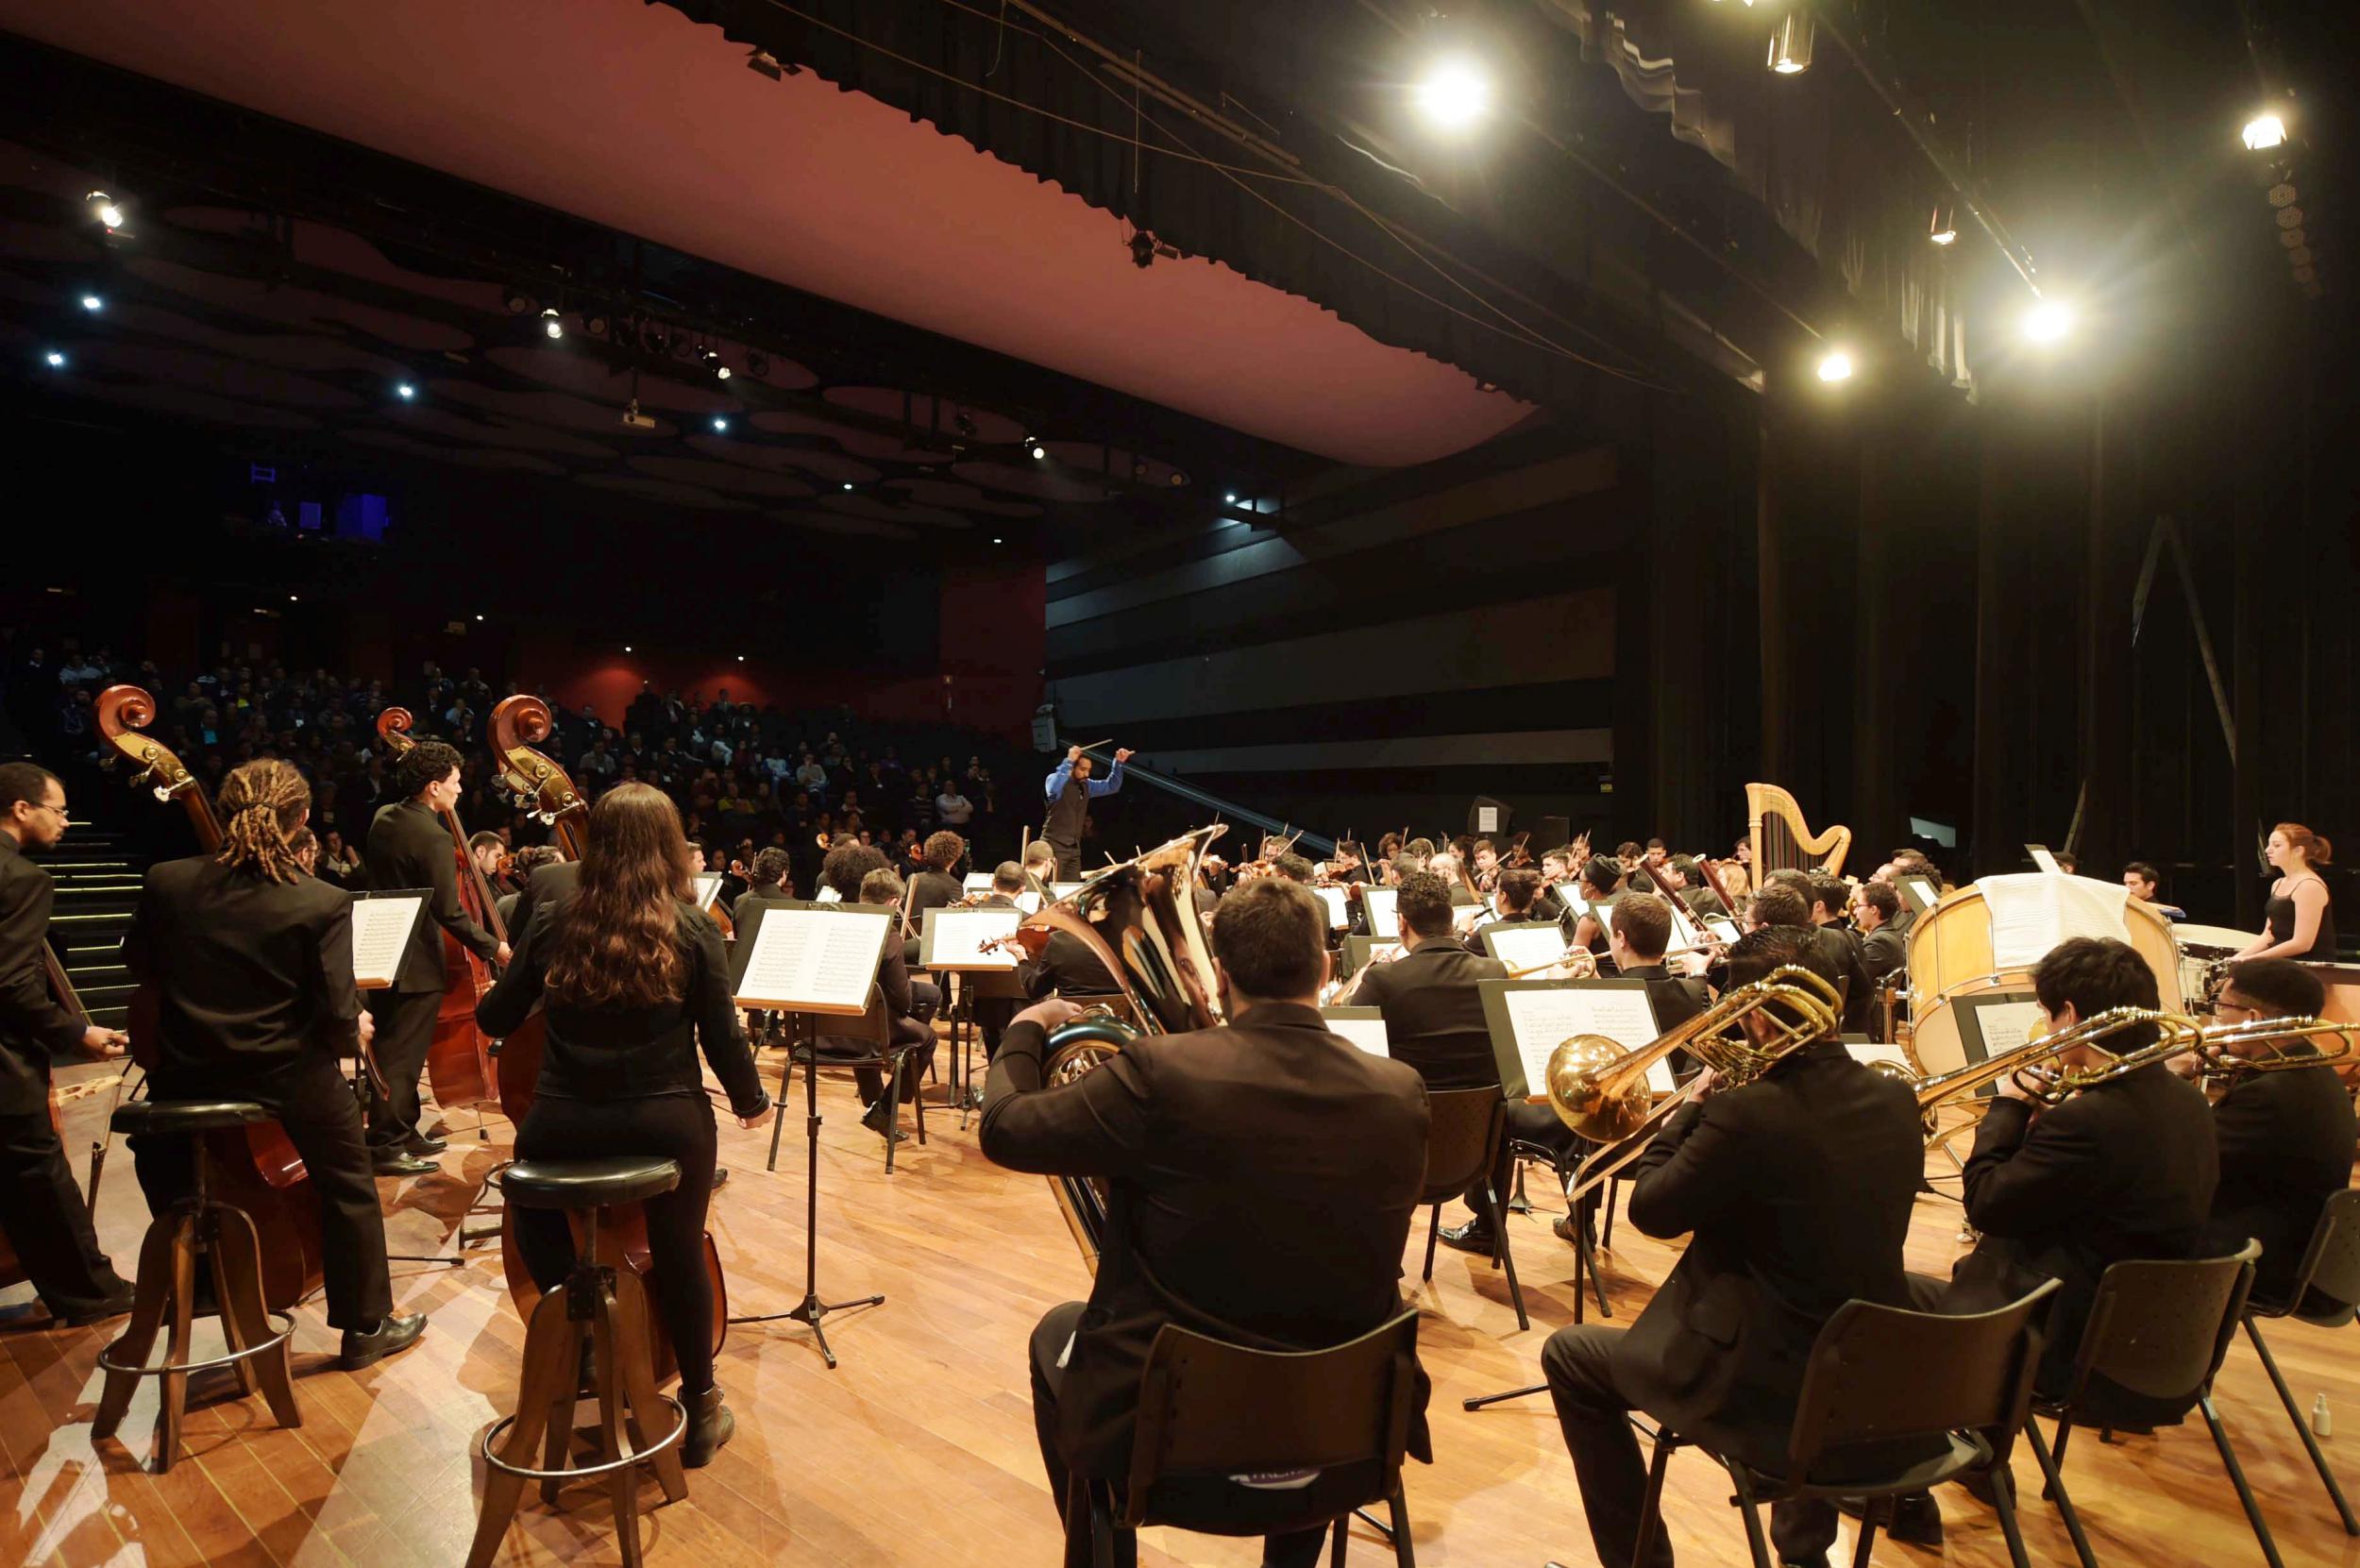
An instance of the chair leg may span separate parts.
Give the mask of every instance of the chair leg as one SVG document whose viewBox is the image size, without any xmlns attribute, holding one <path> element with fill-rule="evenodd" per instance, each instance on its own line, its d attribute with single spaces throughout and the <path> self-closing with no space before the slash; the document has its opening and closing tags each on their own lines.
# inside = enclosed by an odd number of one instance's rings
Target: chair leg
<svg viewBox="0 0 2360 1568">
<path fill-rule="evenodd" d="M 2339 1514 L 2347 1535 L 2360 1536 L 2360 1522 L 2355 1516 L 2263 1338 L 2252 1316 L 2247 1314 L 2242 1324 L 2291 1421 Z"/>
<path fill-rule="evenodd" d="M 261 1341 L 259 1337 L 250 1340 L 243 1331 L 243 1320 L 225 1294 L 226 1251 L 224 1233 L 225 1213 L 211 1209 L 200 1216 L 198 1227 L 199 1239 L 209 1273 L 214 1284 L 220 1324 L 228 1351 L 234 1354 Z M 250 1397 L 261 1391 L 251 1357 L 242 1357 L 230 1365 L 243 1395 Z"/>
<path fill-rule="evenodd" d="M 884 1094 L 886 1110 L 885 1138 L 885 1172 L 889 1176 L 895 1173 L 895 1159 L 898 1129 L 900 1062 L 888 1054 L 886 1061 L 887 1075 L 884 1087 Z"/>
<path fill-rule="evenodd" d="M 1643 1568 L 1647 1557 L 1647 1545 L 1660 1522 L 1661 1496 L 1670 1458 L 1677 1445 L 1665 1432 L 1659 1432 L 1652 1455 L 1646 1490 L 1635 1535 L 1632 1568 Z"/>
<path fill-rule="evenodd" d="M 2053 1501 L 2065 1526 L 2082 1568 L 2098 1568 L 2098 1562 L 2062 1479 L 2061 1471 L 2038 1427 L 2036 1417 L 2028 1417 L 2023 1430 L 2044 1476 L 2043 1499 Z M 2061 1421 L 2059 1430 L 2059 1453 L 2069 1426 Z"/>
<path fill-rule="evenodd" d="M 561 1331 L 567 1311 L 564 1286 L 542 1296 L 528 1325 L 516 1416 L 497 1451 L 504 1462 L 529 1467 L 541 1442 L 551 1407 L 561 1391 L 573 1388 L 578 1370 L 576 1360 L 567 1359 L 567 1336 Z M 487 1568 L 497 1556 L 523 1492 L 525 1478 L 486 1466 L 484 1492 L 466 1568 Z"/>
<path fill-rule="evenodd" d="M 922 1090 L 912 1095 L 918 1142 L 922 1149 L 927 1141 L 925 1097 Z M 931 1077 L 933 1071 L 933 1065 L 930 1059 L 929 1071 Z"/>
<path fill-rule="evenodd" d="M 2209 1391 L 2200 1401 L 2200 1406 L 2224 1464 L 2269 1568 L 2284 1568 L 2284 1563 L 2271 1533 L 2250 1486 Z"/>
<path fill-rule="evenodd" d="M 1431 1281 L 1438 1239 L 1441 1206 L 1439 1202 L 1432 1206 L 1429 1222 L 1429 1236 L 1422 1279 L 1426 1282 Z"/>
<path fill-rule="evenodd" d="M 216 1212 L 220 1227 L 211 1259 L 225 1333 L 233 1335 L 232 1347 L 260 1343 L 276 1332 L 267 1315 L 261 1277 L 259 1239 L 251 1218 L 242 1210 L 228 1206 Z M 238 1363 L 253 1369 L 253 1377 L 280 1427 L 300 1427 L 303 1419 L 292 1383 L 291 1341 L 282 1340 L 275 1350 Z"/>
<path fill-rule="evenodd" d="M 1869 1568 L 1880 1517 L 1888 1518 L 1896 1505 L 1889 1498 L 1871 1498 L 1864 1502 L 1851 1568 Z"/>
<path fill-rule="evenodd" d="M 177 1215 L 171 1258 L 171 1299 L 168 1305 L 166 1367 L 184 1367 L 190 1357 L 198 1216 L 184 1210 Z M 168 1369 L 159 1378 L 160 1397 L 156 1429 L 156 1450 L 151 1462 L 154 1473 L 160 1475 L 170 1470 L 179 1456 L 188 1378 L 187 1373 Z"/>
<path fill-rule="evenodd" d="M 1750 1486 L 1742 1474 L 1732 1469 L 1731 1474 L 1735 1484 L 1754 1568 L 1775 1568 L 1774 1560 L 1770 1555 L 1759 1506 Z"/>
<path fill-rule="evenodd" d="M 2053 1473 L 2060 1477 L 2073 1426 L 2069 1418 L 2059 1418 L 2053 1455 Z M 2055 1488 L 2053 1483 L 2044 1489 L 2044 1501 L 2052 1499 Z M 2031 1422 L 2028 1417 L 2028 1428 Z"/>
<path fill-rule="evenodd" d="M 1331 1527 L 1331 1536 L 1329 1568 L 1345 1568 L 1351 1514 L 1339 1516 Z"/>
<path fill-rule="evenodd" d="M 619 1270 L 616 1276 L 617 1324 L 621 1340 L 615 1372 L 643 1445 L 661 1439 L 670 1426 L 655 1424 L 669 1421 L 672 1413 L 659 1392 L 652 1367 L 649 1307 L 644 1288 L 635 1273 Z M 656 1452 L 650 1462 L 666 1502 L 679 1502 L 688 1495 L 680 1442 L 673 1442 Z"/>
<path fill-rule="evenodd" d="M 1994 1491 L 1994 1504 L 2009 1551 L 2012 1568 L 2030 1568 L 2030 1561 L 2015 1509 L 2013 1478 L 2005 1462 L 1995 1462 L 1988 1472 Z"/>
<path fill-rule="evenodd" d="M 1394 1548 L 1397 1568 L 1414 1568 L 1414 1545 L 1406 1506 L 1406 1492 L 1398 1486 L 1389 1500 L 1391 1524 L 1390 1537 Z"/>
<path fill-rule="evenodd" d="M 565 1467 L 572 1447 L 580 1384 L 570 1377 L 556 1394 L 549 1407 L 541 1463 L 543 1469 L 555 1470 Z M 565 1341 L 561 1358 L 565 1365 L 579 1369 L 582 1346 L 589 1342 L 582 1325 L 568 1321 L 560 1329 Z M 553 1475 L 540 1482 L 540 1492 L 545 1507 L 558 1508 L 564 1482 Z M 596 1366 L 593 1376 L 608 1376 L 607 1368 Z"/>
<path fill-rule="evenodd" d="M 1487 1186 L 1486 1192 L 1490 1206 L 1490 1217 L 1495 1235 L 1495 1255 L 1497 1262 L 1504 1267 L 1518 1322 L 1520 1332 L 1528 1330 L 1530 1325 L 1514 1266 L 1509 1233 L 1496 1193 Z"/>
<path fill-rule="evenodd" d="M 1111 1515 L 1110 1500 L 1103 1494 L 1097 1482 L 1076 1479 L 1087 1489 L 1092 1568 L 1116 1568 L 1115 1528 Z"/>
<path fill-rule="evenodd" d="M 628 1451 L 621 1417 L 620 1380 L 615 1370 L 616 1349 L 615 1303 L 612 1294 L 603 1294 L 593 1324 L 594 1355 L 598 1364 L 598 1395 L 600 1440 L 604 1458 L 618 1459 Z M 636 1499 L 638 1488 L 637 1467 L 625 1465 L 609 1474 L 608 1483 L 615 1529 L 624 1568 L 643 1568 L 643 1550 L 639 1538 Z"/>
<path fill-rule="evenodd" d="M 1610 1251 L 1614 1216 L 1614 1199 L 1619 1190 L 1621 1177 L 1610 1178 L 1603 1201 L 1605 1215 L 1602 1235 L 1597 1243 L 1599 1249 Z"/>
<path fill-rule="evenodd" d="M 166 1303 L 171 1241 L 177 1221 L 169 1211 L 152 1221 L 143 1237 L 136 1275 L 135 1306 L 124 1331 L 110 1348 L 111 1357 L 128 1366 L 145 1366 L 151 1356 Z M 135 1373 L 108 1372 L 93 1427 L 93 1439 L 104 1439 L 114 1435 L 141 1381 Z"/>
</svg>

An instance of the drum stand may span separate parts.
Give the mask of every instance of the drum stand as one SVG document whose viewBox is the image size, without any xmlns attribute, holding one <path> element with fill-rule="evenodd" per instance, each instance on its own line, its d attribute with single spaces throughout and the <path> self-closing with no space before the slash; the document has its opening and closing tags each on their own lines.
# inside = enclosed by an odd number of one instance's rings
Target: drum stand
<svg viewBox="0 0 2360 1568">
<path fill-rule="evenodd" d="M 818 1037 L 815 1020 L 810 1014 L 789 1013 L 789 1072 L 797 1051 L 802 1052 L 807 1102 L 806 1248 L 806 1294 L 801 1303 L 787 1311 L 727 1318 L 729 1325 L 791 1321 L 807 1324 L 829 1370 L 834 1370 L 839 1363 L 826 1338 L 822 1320 L 832 1312 L 882 1305 L 886 1298 L 882 1294 L 834 1303 L 821 1301 L 817 1286 L 818 1192 L 818 1136 L 822 1120 L 817 1108 Z M 783 1119 L 788 1089 L 783 1071 L 780 1102 L 775 1114 Z M 898 1063 L 885 1070 L 899 1073 Z"/>
</svg>

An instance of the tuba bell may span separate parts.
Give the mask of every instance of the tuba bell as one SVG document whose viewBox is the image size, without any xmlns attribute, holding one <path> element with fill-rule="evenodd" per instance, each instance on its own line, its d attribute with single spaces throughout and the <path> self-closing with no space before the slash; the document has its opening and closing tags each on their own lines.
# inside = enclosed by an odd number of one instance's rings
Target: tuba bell
<svg viewBox="0 0 2360 1568">
<path fill-rule="evenodd" d="M 1065 897 L 1046 902 L 1021 924 L 1021 931 L 1066 932 L 1090 950 L 1121 989 L 1117 1004 L 1095 1004 L 1050 1034 L 1044 1070 L 1049 1087 L 1072 1083 L 1147 1034 L 1178 1033 L 1213 1026 L 1223 1020 L 1205 931 L 1198 868 L 1207 847 L 1226 830 L 1218 824 L 1194 831 L 1128 861 L 1108 865 Z M 1107 1189 L 1093 1177 L 1053 1176 L 1048 1179 L 1087 1267 L 1094 1275 L 1107 1224 Z"/>
</svg>

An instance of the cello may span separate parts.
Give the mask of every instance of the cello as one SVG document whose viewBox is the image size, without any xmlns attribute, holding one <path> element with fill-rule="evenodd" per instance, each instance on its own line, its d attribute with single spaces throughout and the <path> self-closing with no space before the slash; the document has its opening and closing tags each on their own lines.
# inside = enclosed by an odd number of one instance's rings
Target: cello
<svg viewBox="0 0 2360 1568">
<path fill-rule="evenodd" d="M 459 1108 L 479 1108 L 498 1100 L 493 1052 L 474 1022 L 475 1006 L 493 983 L 489 966 L 447 930 L 441 931 L 446 986 L 426 1063 L 434 1099 L 446 1112 Z M 452 839 L 461 905 L 467 915 L 501 944 L 509 940 L 486 880 L 475 864 L 466 832 L 453 808 L 440 814 Z M 375 730 L 392 756 L 406 754 L 417 742 L 411 733 L 413 715 L 397 705 L 380 712 Z"/>
<path fill-rule="evenodd" d="M 534 748 L 553 732 L 552 715 L 541 698 L 520 694 L 505 698 L 493 708 L 488 729 L 500 777 L 516 795 L 518 807 L 551 828 L 565 858 L 578 862 L 583 854 L 588 805 L 563 767 Z M 504 1114 L 520 1128 L 534 1098 L 546 1048 L 545 1015 L 538 1011 L 502 1041 L 497 1058 L 499 1101 Z M 634 1204 L 614 1207 L 599 1233 L 603 1263 L 631 1269 L 651 1296 L 661 1297 L 660 1284 L 653 1278 L 644 1206 Z M 542 1294 L 526 1267 L 514 1235 L 514 1212 L 503 1206 L 501 1230 L 503 1273 L 518 1314 L 529 1321 Z M 715 1241 L 709 1229 L 704 1236 L 705 1263 L 713 1292 L 712 1347 L 717 1352 L 725 1340 L 728 1313 L 726 1281 Z M 652 1351 L 659 1383 L 677 1374 L 677 1362 L 659 1310 L 650 1314 Z M 576 1218 L 577 1247 L 584 1231 Z"/>
<path fill-rule="evenodd" d="M 324 1286 L 319 1202 L 305 1165 L 279 1122 L 274 1120 L 205 1134 L 215 1196 L 247 1212 L 260 1239 L 265 1307 L 284 1312 Z M 169 748 L 141 732 L 155 718 L 155 703 L 149 693 L 132 684 L 106 687 L 93 703 L 97 728 L 106 741 L 133 766 L 132 784 L 150 784 L 159 801 L 178 801 L 188 817 L 202 853 L 218 853 L 223 833 L 205 789 Z M 158 1056 L 158 1000 L 152 983 L 143 983 L 132 997 L 126 1021 L 131 1059 L 144 1071 L 153 1071 Z"/>
</svg>

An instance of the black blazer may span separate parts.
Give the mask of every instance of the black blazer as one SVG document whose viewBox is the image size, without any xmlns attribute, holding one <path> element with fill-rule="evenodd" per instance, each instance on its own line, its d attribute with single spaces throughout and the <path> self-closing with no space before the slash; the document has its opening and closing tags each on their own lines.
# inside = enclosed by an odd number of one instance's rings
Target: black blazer
<svg viewBox="0 0 2360 1568">
<path fill-rule="evenodd" d="M 580 864 L 577 860 L 548 862 L 529 873 L 508 923 L 513 948 L 520 946 L 534 911 L 543 905 L 570 897 L 579 885 Z"/>
<path fill-rule="evenodd" d="M 1949 1297 L 1966 1310 L 1983 1310 L 2021 1294 L 2044 1275 L 2063 1282 L 2048 1317 L 2048 1345 L 2038 1383 L 2045 1391 L 2060 1391 L 2071 1370 L 2099 1279 L 2110 1263 L 2129 1258 L 2185 1258 L 2198 1254 L 2217 1183 L 2218 1164 L 2209 1108 L 2199 1089 L 2157 1064 L 2081 1093 L 2038 1116 L 2026 1102 L 1998 1096 L 1983 1119 L 1963 1181 L 1966 1219 L 1982 1239 L 1955 1271 Z"/>
<path fill-rule="evenodd" d="M 1020 961 L 1017 972 L 1019 984 L 1027 997 L 1037 1001 L 1054 993 L 1069 998 L 1120 996 L 1122 988 L 1093 951 L 1078 937 L 1064 930 L 1053 929 L 1039 959 Z"/>
<path fill-rule="evenodd" d="M 1103 1177 L 1110 1184 L 1109 1232 L 1060 1389 L 1058 1445 L 1077 1473 L 1097 1477 L 1127 1475 L 1139 1374 L 1155 1333 L 1170 1322 L 1241 1345 L 1273 1349 L 1327 1348 L 1381 1325 L 1403 1310 L 1397 1284 L 1409 1222 L 1424 1182 L 1428 1116 L 1424 1085 L 1408 1065 L 1367 1054 L 1328 1032 L 1313 1008 L 1268 1003 L 1224 1027 L 1142 1038 L 1075 1082 L 1043 1088 L 1044 1031 L 1028 1021 L 1010 1026 L 991 1068 L 979 1135 L 986 1156 L 1013 1171 Z M 1425 1458 L 1422 1412 L 1412 1447 Z"/>
<path fill-rule="evenodd" d="M 162 862 L 148 868 L 125 945 L 125 959 L 134 977 L 156 991 L 158 1071 L 181 1085 L 213 1076 L 227 1083 L 286 1067 L 311 1052 L 340 1057 L 356 1050 L 361 1002 L 354 975 L 350 895 L 308 876 L 283 884 L 227 867 L 209 855 Z"/>
<path fill-rule="evenodd" d="M 769 1107 L 731 995 L 729 969 L 717 927 L 710 917 L 684 901 L 678 902 L 674 938 L 687 962 L 683 994 L 675 1000 L 641 1007 L 588 1006 L 545 996 L 548 957 L 569 899 L 544 905 L 498 981 L 476 1008 L 478 1026 L 502 1038 L 523 1024 L 537 1003 L 543 1005 L 548 1043 L 535 1092 L 540 1097 L 607 1101 L 702 1093 L 699 1046 L 727 1092 L 735 1115 L 750 1117 Z"/>
<path fill-rule="evenodd" d="M 421 802 L 413 799 L 380 806 L 372 822 L 363 856 L 372 890 L 431 888 L 425 919 L 416 922 L 391 989 L 402 993 L 444 991 L 447 982 L 440 927 L 487 962 L 496 955 L 499 944 L 470 919 L 460 905 L 454 846 L 446 825 Z"/>
<path fill-rule="evenodd" d="M 1694 977 L 1675 975 L 1661 961 L 1652 965 L 1636 966 L 1621 971 L 1619 978 L 1637 978 L 1644 981 L 1659 1030 L 1666 1031 L 1700 1014 L 1710 1003 L 1710 992 L 1705 981 Z"/>
<path fill-rule="evenodd" d="M 733 927 L 742 931 L 749 922 L 749 914 L 755 908 L 768 904 L 788 902 L 792 896 L 779 884 L 750 886 L 736 899 L 731 909 Z"/>
<path fill-rule="evenodd" d="M 1498 1085 L 1501 1076 L 1476 987 L 1480 980 L 1505 978 L 1507 968 L 1496 960 L 1475 956 L 1446 937 L 1435 937 L 1389 963 L 1370 966 L 1352 997 L 1353 1004 L 1379 1007 L 1386 1025 L 1391 1057 L 1416 1068 L 1429 1089 L 1475 1088 Z"/>
<path fill-rule="evenodd" d="M 1677 1113 L 1630 1169 L 1629 1219 L 1644 1234 L 1665 1239 L 1694 1232 L 1681 1259 L 1613 1352 L 1616 1381 L 1642 1408 L 1692 1437 L 1707 1437 L 1758 1466 L 1781 1461 L 1810 1350 L 1825 1321 L 1848 1299 L 1908 1306 L 1902 1251 L 1923 1167 L 1923 1142 L 1913 1095 L 1853 1060 L 1839 1042 L 1822 1041 L 1804 1049 L 1752 1084 L 1722 1090 Z"/>
<path fill-rule="evenodd" d="M 2319 1067 L 2250 1074 L 2228 1091 L 2212 1109 L 2218 1156 L 2218 1183 L 2213 1202 L 2207 1253 L 2234 1253 L 2250 1237 L 2264 1243 L 2254 1287 L 2255 1296 L 2276 1304 L 2286 1301 L 2326 1198 L 2349 1185 L 2356 1136 L 2354 1106 L 2332 1068 Z"/>
<path fill-rule="evenodd" d="M 1902 930 L 1896 923 L 1889 922 L 1862 937 L 1859 944 L 1863 965 L 1872 981 L 1880 981 L 1893 971 L 1906 967 L 1906 939 Z"/>
<path fill-rule="evenodd" d="M 1842 1028 L 1848 1033 L 1870 1034 L 1875 1012 L 1875 986 L 1851 931 L 1841 925 L 1813 926 L 1814 940 L 1843 981 Z"/>
<path fill-rule="evenodd" d="M 26 858 L 10 836 L 0 834 L 0 1116 L 45 1115 L 51 1061 L 78 1050 L 88 1024 L 58 1003 L 48 986 L 42 950 L 54 897 L 54 885 L 48 873 Z"/>
</svg>

